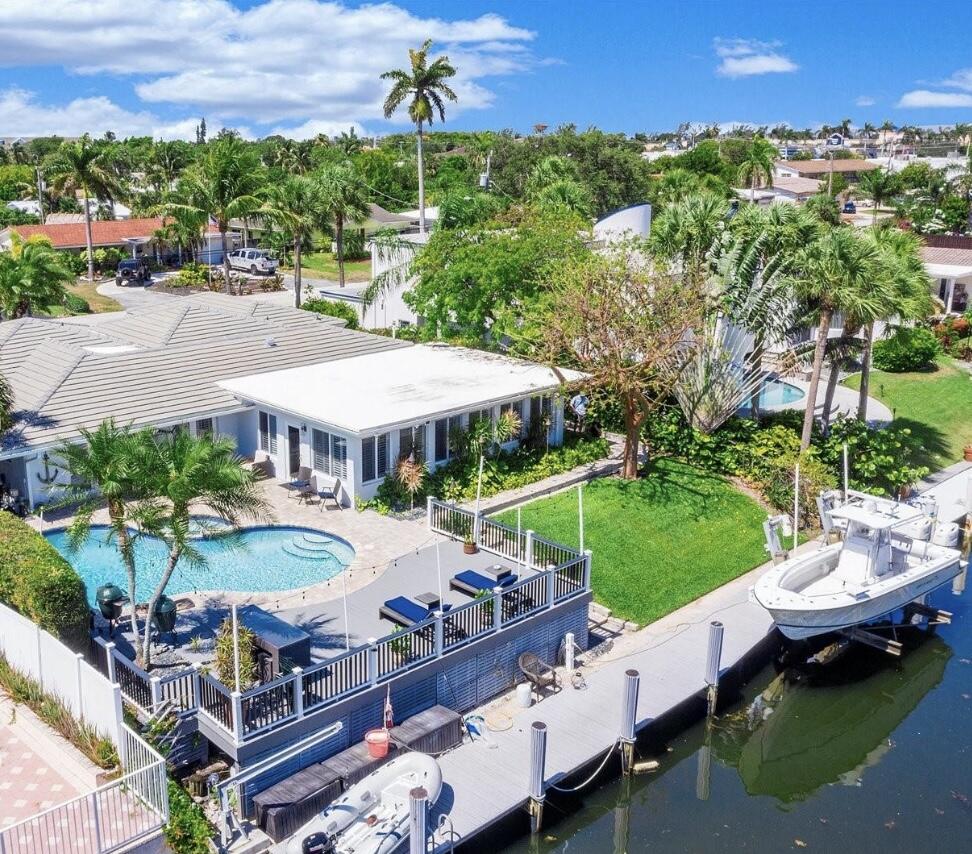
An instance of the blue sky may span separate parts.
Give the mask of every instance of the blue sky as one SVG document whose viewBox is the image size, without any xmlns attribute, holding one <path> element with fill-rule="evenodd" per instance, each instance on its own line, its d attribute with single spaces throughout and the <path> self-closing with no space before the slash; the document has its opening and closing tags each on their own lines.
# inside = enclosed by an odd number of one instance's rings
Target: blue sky
<svg viewBox="0 0 972 854">
<path fill-rule="evenodd" d="M 849 118 L 856 123 L 937 124 L 972 120 L 972 2 L 862 4 L 850 2 L 616 2 L 612 0 L 463 0 L 402 0 L 394 4 L 290 0 L 4 0 L 0 4 L 0 136 L 113 131 L 188 138 L 201 114 L 211 127 L 233 126 L 254 137 L 277 131 L 305 137 L 353 126 L 360 132 L 384 133 L 406 126 L 403 114 L 388 122 L 382 117 L 380 71 L 406 63 L 406 49 L 430 35 L 458 66 L 460 103 L 449 111 L 447 128 L 529 128 L 535 123 L 593 125 L 614 131 L 664 130 L 684 122 L 814 125 Z"/>
</svg>

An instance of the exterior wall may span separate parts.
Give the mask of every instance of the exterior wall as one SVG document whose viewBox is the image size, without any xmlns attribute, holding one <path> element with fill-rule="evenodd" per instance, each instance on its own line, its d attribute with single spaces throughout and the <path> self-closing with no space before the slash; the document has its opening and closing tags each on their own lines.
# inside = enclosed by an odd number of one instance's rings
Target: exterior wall
<svg viewBox="0 0 972 854">
<path fill-rule="evenodd" d="M 651 229 L 652 209 L 650 204 L 645 203 L 629 206 L 608 214 L 595 223 L 593 231 L 595 239 L 609 244 L 630 237 L 647 237 Z"/>
</svg>

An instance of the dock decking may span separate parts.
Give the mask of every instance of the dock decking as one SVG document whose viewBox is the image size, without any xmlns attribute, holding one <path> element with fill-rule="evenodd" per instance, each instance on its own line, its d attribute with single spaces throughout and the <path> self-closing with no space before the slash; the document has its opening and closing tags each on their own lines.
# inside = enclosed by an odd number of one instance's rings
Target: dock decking
<svg viewBox="0 0 972 854">
<path fill-rule="evenodd" d="M 528 797 L 530 750 L 530 726 L 535 720 L 547 723 L 546 784 L 555 783 L 589 763 L 601 759 L 620 736 L 623 675 L 630 668 L 641 674 L 637 721 L 638 730 L 703 690 L 709 625 L 715 619 L 725 624 L 722 670 L 732 668 L 766 637 L 773 624 L 766 610 L 748 600 L 748 590 L 764 567 L 743 576 L 652 624 L 597 661 L 593 667 L 584 668 L 587 689 L 577 690 L 568 685 L 563 690 L 528 709 L 515 710 L 512 729 L 489 733 L 488 741 L 468 742 L 439 758 L 445 784 L 432 819 L 437 825 L 440 813 L 449 816 L 455 845 L 466 845 L 482 831 L 524 805 Z M 436 834 L 437 851 L 449 851 L 448 833 Z"/>
</svg>

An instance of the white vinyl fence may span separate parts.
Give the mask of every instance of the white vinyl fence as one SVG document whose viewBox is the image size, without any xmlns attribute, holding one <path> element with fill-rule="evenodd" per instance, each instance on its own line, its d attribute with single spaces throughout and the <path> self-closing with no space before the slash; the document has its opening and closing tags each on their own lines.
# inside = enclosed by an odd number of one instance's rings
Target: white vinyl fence
<svg viewBox="0 0 972 854">
<path fill-rule="evenodd" d="M 85 661 L 82 654 L 73 652 L 54 637 L 23 616 L 0 603 L 0 650 L 12 667 L 40 683 L 45 691 L 56 696 L 69 708 L 73 715 L 113 741 L 118 748 L 123 747 L 122 732 L 123 716 L 121 690 Z"/>
</svg>

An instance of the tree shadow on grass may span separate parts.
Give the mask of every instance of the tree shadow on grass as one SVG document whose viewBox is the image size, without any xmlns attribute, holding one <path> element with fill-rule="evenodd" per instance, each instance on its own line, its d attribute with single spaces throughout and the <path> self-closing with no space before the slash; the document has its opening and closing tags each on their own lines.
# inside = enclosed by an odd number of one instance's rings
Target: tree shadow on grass
<svg viewBox="0 0 972 854">
<path fill-rule="evenodd" d="M 619 503 L 622 508 L 637 507 L 642 508 L 646 503 L 659 506 L 674 505 L 684 506 L 689 505 L 697 506 L 700 512 L 705 510 L 709 501 L 715 498 L 721 489 L 732 489 L 731 485 L 719 475 L 695 468 L 687 464 L 664 458 L 647 462 L 637 481 L 619 481 Z"/>
<path fill-rule="evenodd" d="M 943 460 L 950 463 L 954 453 L 946 433 L 933 425 L 907 418 L 897 417 L 893 423 L 897 427 L 908 428 L 916 442 L 917 446 L 909 462 L 915 465 L 924 466 L 934 471 L 941 467 Z"/>
</svg>

